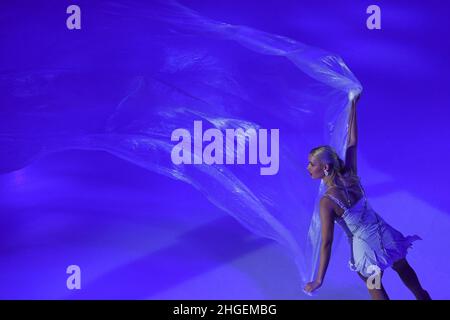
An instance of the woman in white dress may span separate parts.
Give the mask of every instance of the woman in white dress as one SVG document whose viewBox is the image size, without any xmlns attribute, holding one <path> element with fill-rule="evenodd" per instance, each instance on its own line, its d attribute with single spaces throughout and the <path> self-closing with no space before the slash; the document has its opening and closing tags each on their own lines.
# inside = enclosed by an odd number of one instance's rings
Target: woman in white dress
<svg viewBox="0 0 450 320">
<path fill-rule="evenodd" d="M 372 299 L 380 300 L 389 298 L 382 284 L 383 271 L 391 266 L 398 274 L 403 282 L 412 292 L 417 299 L 422 300 L 431 299 L 427 291 L 423 289 L 415 272 L 406 259 L 407 249 L 411 246 L 413 241 L 421 238 L 417 236 L 405 236 L 385 222 L 369 205 L 357 173 L 356 151 L 357 141 L 356 106 L 359 96 L 353 100 L 349 124 L 349 133 L 344 163 L 330 146 L 315 147 L 309 154 L 309 163 L 307 169 L 313 179 L 323 179 L 327 189 L 320 202 L 321 240 L 319 269 L 315 280 L 306 284 L 304 290 L 309 293 L 313 292 L 323 284 L 331 253 L 335 221 L 341 226 L 349 238 L 350 248 L 350 268 L 357 273 L 365 281 Z"/>
</svg>

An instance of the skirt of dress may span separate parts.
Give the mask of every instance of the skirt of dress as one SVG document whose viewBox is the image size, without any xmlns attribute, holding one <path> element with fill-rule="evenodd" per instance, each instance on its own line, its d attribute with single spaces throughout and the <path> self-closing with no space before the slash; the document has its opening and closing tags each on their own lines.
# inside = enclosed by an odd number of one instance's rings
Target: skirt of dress
<svg viewBox="0 0 450 320">
<path fill-rule="evenodd" d="M 391 266 L 397 261 L 406 257 L 408 249 L 412 247 L 412 243 L 417 240 L 422 240 L 419 236 L 415 235 L 411 236 L 405 236 L 400 232 L 391 226 L 378 216 L 378 222 L 362 228 L 355 233 L 351 239 L 352 253 L 352 261 L 350 261 L 350 268 L 355 271 L 366 277 L 373 275 L 378 266 L 381 271 Z"/>
</svg>

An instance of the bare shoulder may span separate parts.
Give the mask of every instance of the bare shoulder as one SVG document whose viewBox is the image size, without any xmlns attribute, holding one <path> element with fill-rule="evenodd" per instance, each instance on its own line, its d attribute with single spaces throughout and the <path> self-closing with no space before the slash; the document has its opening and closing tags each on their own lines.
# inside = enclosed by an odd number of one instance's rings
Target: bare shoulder
<svg viewBox="0 0 450 320">
<path fill-rule="evenodd" d="M 320 201 L 320 209 L 321 213 L 330 213 L 332 216 L 333 212 L 333 205 L 334 205 L 332 200 L 325 196 L 323 196 Z"/>
<path fill-rule="evenodd" d="M 322 223 L 326 225 L 330 224 L 334 221 L 335 215 L 334 209 L 333 208 L 333 204 L 332 200 L 325 196 L 323 196 L 320 201 L 320 218 Z"/>
</svg>

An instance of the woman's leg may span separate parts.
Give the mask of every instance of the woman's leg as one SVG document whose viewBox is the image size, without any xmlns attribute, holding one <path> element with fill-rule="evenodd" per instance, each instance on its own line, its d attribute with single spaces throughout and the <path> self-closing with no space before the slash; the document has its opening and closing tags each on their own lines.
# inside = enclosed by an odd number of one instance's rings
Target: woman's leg
<svg viewBox="0 0 450 320">
<path fill-rule="evenodd" d="M 369 278 L 364 277 L 362 274 L 358 273 L 358 274 L 368 288 L 369 293 L 373 301 L 374 300 L 389 300 L 389 297 L 382 283 L 383 270 L 382 272 L 381 270 L 380 277 L 380 288 L 378 289 L 370 289 L 367 285 L 367 279 Z"/>
<path fill-rule="evenodd" d="M 392 267 L 398 274 L 403 282 L 413 293 L 417 300 L 431 300 L 431 298 L 427 291 L 423 289 L 420 283 L 416 273 L 414 270 L 409 264 L 406 259 L 400 259 L 394 263 Z"/>
</svg>

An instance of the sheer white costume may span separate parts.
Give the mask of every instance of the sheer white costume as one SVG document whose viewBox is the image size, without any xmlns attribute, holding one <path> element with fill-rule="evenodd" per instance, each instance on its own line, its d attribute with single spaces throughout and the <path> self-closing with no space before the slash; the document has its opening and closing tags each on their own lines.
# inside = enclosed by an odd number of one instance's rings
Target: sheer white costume
<svg viewBox="0 0 450 320">
<path fill-rule="evenodd" d="M 377 266 L 380 270 L 384 270 L 400 259 L 404 258 L 407 254 L 407 249 L 412 246 L 413 241 L 422 239 L 418 236 L 405 236 L 387 223 L 383 219 L 370 205 L 361 184 L 359 183 L 363 196 L 355 203 L 349 207 L 333 195 L 329 194 L 323 195 L 334 201 L 338 206 L 344 210 L 343 214 L 335 219 L 335 222 L 339 224 L 347 235 L 350 245 L 350 258 L 349 265 L 351 270 L 359 272 L 363 276 L 368 277 L 374 273 L 373 266 Z M 347 190 L 344 188 L 347 194 Z"/>
</svg>

